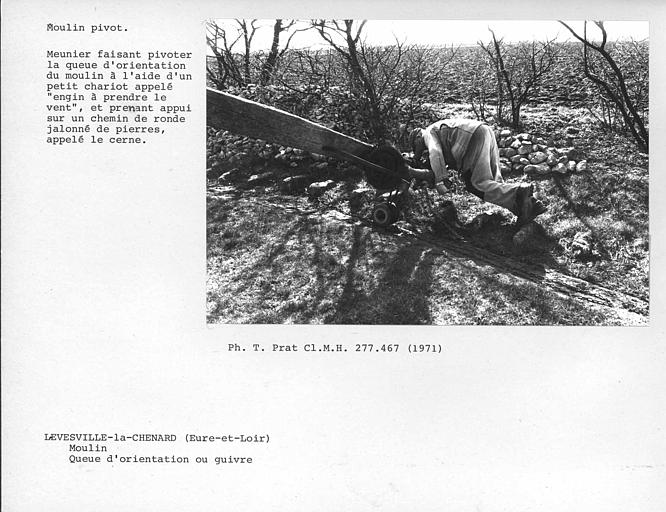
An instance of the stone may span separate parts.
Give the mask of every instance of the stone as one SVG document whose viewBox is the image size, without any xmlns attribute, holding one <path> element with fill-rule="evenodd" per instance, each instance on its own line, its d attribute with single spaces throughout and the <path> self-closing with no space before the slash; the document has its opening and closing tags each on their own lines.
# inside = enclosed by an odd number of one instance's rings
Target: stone
<svg viewBox="0 0 666 512">
<path fill-rule="evenodd" d="M 511 147 L 505 149 L 505 156 L 508 158 L 510 158 L 516 155 L 517 154 L 517 150 Z"/>
<path fill-rule="evenodd" d="M 361 187 L 354 190 L 350 193 L 350 198 L 352 199 L 356 199 L 364 197 L 372 192 L 372 189 L 364 187 Z"/>
<path fill-rule="evenodd" d="M 556 155 L 552 154 L 554 153 L 549 153 L 551 154 L 548 154 L 546 162 L 549 166 L 555 166 L 558 162 Z"/>
<path fill-rule="evenodd" d="M 261 173 L 259 174 L 251 175 L 247 182 L 248 185 L 252 186 L 256 186 L 264 183 L 268 181 L 274 177 L 273 172 L 267 172 Z"/>
<path fill-rule="evenodd" d="M 229 181 L 237 177 L 240 170 L 239 168 L 234 168 L 224 173 L 220 176 L 219 180 L 224 181 Z"/>
<path fill-rule="evenodd" d="M 576 171 L 576 167 L 577 163 L 574 161 L 570 161 L 566 164 L 569 172 L 573 172 Z"/>
<path fill-rule="evenodd" d="M 524 169 L 524 165 L 520 164 L 512 164 L 512 170 L 515 172 L 519 172 L 523 170 Z"/>
<path fill-rule="evenodd" d="M 517 154 L 510 158 L 510 161 L 513 163 L 520 163 L 521 159 L 523 159 L 523 157 L 522 156 Z"/>
<path fill-rule="evenodd" d="M 565 164 L 561 163 L 558 163 L 557 165 L 553 167 L 553 171 L 556 172 L 563 174 L 564 174 L 568 172 L 568 168 Z"/>
<path fill-rule="evenodd" d="M 535 164 L 526 165 L 524 168 L 524 172 L 534 174 L 546 174 L 550 172 L 550 167 L 544 163 L 533 165 Z"/>
<path fill-rule="evenodd" d="M 555 163 L 567 163 L 569 160 L 567 156 L 565 155 L 564 155 L 557 158 L 557 162 Z"/>
<path fill-rule="evenodd" d="M 521 145 L 518 149 L 518 153 L 522 155 L 524 155 L 528 154 L 532 152 L 532 145 L 530 144 L 524 144 L 526 145 Z"/>
<path fill-rule="evenodd" d="M 528 133 L 521 133 L 517 135 L 517 139 L 521 140 L 522 141 L 531 141 L 532 139 L 532 135 Z"/>
<path fill-rule="evenodd" d="M 529 165 L 531 163 L 529 159 L 524 157 L 521 157 L 519 161 L 520 164 L 525 165 Z"/>
<path fill-rule="evenodd" d="M 587 170 L 587 161 L 585 160 L 580 160 L 576 165 L 576 170 L 577 172 L 581 172 Z"/>
<path fill-rule="evenodd" d="M 296 176 L 290 176 L 281 180 L 279 186 L 280 190 L 284 193 L 296 193 L 304 190 L 310 177 L 303 175 L 298 175 Z"/>
<path fill-rule="evenodd" d="M 541 151 L 538 151 L 533 153 L 528 157 L 531 164 L 538 164 L 543 162 L 547 160 L 548 156 L 547 154 Z"/>
<path fill-rule="evenodd" d="M 507 129 L 505 129 L 500 132 L 500 136 L 504 138 L 512 136 L 511 135 L 511 130 Z"/>
<path fill-rule="evenodd" d="M 505 163 L 501 163 L 500 166 L 500 170 L 502 174 L 507 173 L 511 171 L 511 166 Z"/>
<path fill-rule="evenodd" d="M 522 145 L 521 141 L 519 140 L 515 140 L 515 141 L 511 143 L 510 147 L 516 149 L 520 148 Z"/>
<path fill-rule="evenodd" d="M 569 248 L 574 257 L 581 259 L 587 258 L 593 255 L 594 247 L 593 239 L 591 231 L 576 232 Z"/>
<path fill-rule="evenodd" d="M 314 163 L 310 165 L 311 169 L 316 170 L 324 170 L 328 168 L 328 163 L 326 162 L 321 162 L 319 163 Z"/>
<path fill-rule="evenodd" d="M 569 147 L 564 149 L 564 153 L 567 157 L 569 160 L 580 161 L 583 157 L 583 155 L 581 151 L 573 147 Z"/>
<path fill-rule="evenodd" d="M 499 150 L 499 156 L 501 157 L 505 157 L 506 155 L 507 148 L 504 147 L 500 147 Z"/>
<path fill-rule="evenodd" d="M 213 195 L 219 196 L 222 195 L 228 196 L 231 195 L 238 194 L 238 190 L 235 187 L 226 185 L 228 186 L 219 186 L 211 189 L 212 196 Z"/>
<path fill-rule="evenodd" d="M 317 197 L 323 194 L 327 190 L 333 187 L 336 183 L 332 180 L 328 180 L 320 182 L 316 182 L 309 185 L 307 191 L 309 196 L 313 197 Z"/>
</svg>

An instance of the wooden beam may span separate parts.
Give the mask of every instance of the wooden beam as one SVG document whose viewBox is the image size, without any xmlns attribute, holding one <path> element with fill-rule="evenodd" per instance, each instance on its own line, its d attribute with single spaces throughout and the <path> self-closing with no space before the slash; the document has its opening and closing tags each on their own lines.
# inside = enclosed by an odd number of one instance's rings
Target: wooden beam
<svg viewBox="0 0 666 512">
<path fill-rule="evenodd" d="M 366 154 L 373 147 L 357 139 L 340 133 L 285 111 L 213 89 L 207 88 L 207 124 L 217 129 L 223 129 L 236 134 L 264 140 L 269 142 L 301 149 L 313 153 L 331 155 L 322 147 L 327 146 L 359 156 Z"/>
</svg>

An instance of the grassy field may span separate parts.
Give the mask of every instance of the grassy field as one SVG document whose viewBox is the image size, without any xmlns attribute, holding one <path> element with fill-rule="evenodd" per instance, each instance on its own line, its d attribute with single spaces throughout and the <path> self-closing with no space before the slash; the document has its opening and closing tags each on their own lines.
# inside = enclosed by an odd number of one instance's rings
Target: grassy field
<svg viewBox="0 0 666 512">
<path fill-rule="evenodd" d="M 585 304 L 571 297 L 555 293 L 536 282 L 520 279 L 469 258 L 461 257 L 409 236 L 400 236 L 390 230 L 377 230 L 362 222 L 348 222 L 329 212 L 307 213 L 308 204 L 301 205 L 305 214 L 279 206 L 279 197 L 264 196 L 265 203 L 252 198 L 243 198 L 233 201 L 213 195 L 209 198 L 209 211 L 213 211 L 209 224 L 208 313 L 210 322 L 253 323 L 340 323 L 345 324 L 536 325 L 641 324 L 646 319 L 638 314 Z M 287 197 L 287 204 L 291 206 L 294 200 Z"/>
</svg>

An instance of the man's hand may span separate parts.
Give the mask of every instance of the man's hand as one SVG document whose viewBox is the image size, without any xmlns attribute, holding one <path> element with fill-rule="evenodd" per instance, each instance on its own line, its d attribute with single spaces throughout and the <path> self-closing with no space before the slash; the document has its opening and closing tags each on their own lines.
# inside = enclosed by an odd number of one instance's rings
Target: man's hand
<svg viewBox="0 0 666 512">
<path fill-rule="evenodd" d="M 407 166 L 407 169 L 409 177 L 415 179 L 426 182 L 430 187 L 434 187 L 434 178 L 435 180 L 434 174 L 431 170 L 427 169 L 422 169 L 414 168 L 410 166 Z"/>
</svg>

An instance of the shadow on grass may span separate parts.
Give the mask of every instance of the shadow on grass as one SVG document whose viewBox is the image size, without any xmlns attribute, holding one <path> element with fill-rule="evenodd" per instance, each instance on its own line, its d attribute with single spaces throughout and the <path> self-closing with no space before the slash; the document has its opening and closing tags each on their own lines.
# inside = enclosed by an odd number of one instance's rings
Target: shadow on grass
<svg viewBox="0 0 666 512">
<path fill-rule="evenodd" d="M 576 185 L 571 184 L 567 187 L 567 178 L 557 175 L 553 175 L 554 187 L 578 221 L 590 232 L 598 243 L 607 250 L 614 238 L 621 237 L 622 233 L 612 231 L 603 233 L 598 223 L 592 222 L 588 219 L 603 216 L 606 225 L 610 226 L 615 222 L 621 223 L 633 235 L 644 232 L 646 228 L 646 221 L 640 220 L 640 212 L 648 212 L 647 195 L 642 199 L 638 191 L 631 192 L 629 188 L 618 182 L 615 176 L 608 175 L 606 181 L 601 182 L 592 175 L 577 175 L 582 181 L 572 193 L 571 188 Z"/>
<path fill-rule="evenodd" d="M 598 239 L 598 235 L 594 227 L 588 222 L 586 214 L 592 213 L 591 211 L 587 212 L 585 211 L 590 209 L 576 203 L 572 198 L 568 190 L 566 189 L 561 177 L 557 175 L 553 175 L 553 182 L 560 195 L 565 201 L 576 218 Z"/>
<path fill-rule="evenodd" d="M 431 316 L 428 300 L 433 281 L 432 269 L 433 259 L 427 248 L 413 240 L 408 243 L 401 241 L 397 251 L 391 255 L 384 254 L 385 260 L 382 264 L 383 272 L 369 292 L 356 267 L 361 253 L 367 254 L 371 248 L 367 247 L 371 231 L 366 227 L 356 224 L 353 229 L 350 256 L 346 266 L 344 287 L 336 306 L 335 312 L 326 318 L 326 323 L 359 324 L 431 324 L 433 320 Z M 352 198 L 348 203 L 352 215 L 359 215 L 362 204 Z"/>
<path fill-rule="evenodd" d="M 580 314 L 580 305 L 567 298 L 558 297 L 538 283 L 545 274 L 544 264 L 518 263 L 511 255 L 501 256 L 466 242 L 441 238 L 433 244 L 429 239 L 390 235 L 359 222 L 337 221 L 317 215 L 305 215 L 277 210 L 271 206 L 247 202 L 232 209 L 227 216 L 216 216 L 209 239 L 209 322 L 280 324 L 284 323 L 307 323 L 413 325 L 559 325 L 597 323 L 605 320 L 602 315 Z M 488 224 L 489 233 L 510 244 L 515 227 L 508 225 L 495 226 Z M 218 234 L 233 233 L 234 244 Z M 515 281 L 512 275 L 525 279 Z"/>
<path fill-rule="evenodd" d="M 344 277 L 341 292 L 331 311 L 323 318 L 324 323 L 345 324 L 428 324 L 432 322 L 428 306 L 429 290 L 432 284 L 432 259 L 422 245 L 411 243 L 404 243 L 392 254 L 373 244 L 373 231 L 363 224 L 356 223 L 351 227 L 350 242 L 348 238 L 349 253 L 344 266 Z M 315 303 L 321 303 L 330 287 L 329 277 L 318 266 L 315 270 L 317 291 L 315 295 Z M 376 279 L 374 275 L 366 275 L 360 263 L 371 255 L 375 255 L 377 260 L 381 261 L 382 275 Z M 322 262 L 320 240 L 309 237 L 315 248 L 314 262 Z M 348 202 L 351 214 L 358 214 L 362 204 L 353 199 Z M 313 315 L 313 310 L 303 315 L 309 321 Z"/>
<path fill-rule="evenodd" d="M 342 293 L 336 305 L 334 313 L 325 318 L 325 323 L 350 324 L 431 324 L 433 319 L 430 314 L 428 299 L 433 281 L 432 270 L 432 258 L 427 249 L 416 244 L 404 244 L 383 265 L 384 271 L 370 292 L 356 268 L 359 250 L 363 242 L 360 236 L 360 228 L 356 227 L 352 247 L 352 253 L 346 268 L 346 278 Z"/>
<path fill-rule="evenodd" d="M 567 268 L 555 259 L 554 254 L 558 242 L 535 220 L 527 227 L 528 234 L 522 238 L 517 247 L 514 237 L 520 229 L 513 223 L 508 223 L 502 214 L 479 213 L 476 217 L 464 224 L 458 222 L 458 226 L 454 230 L 464 237 L 458 242 L 447 233 L 452 229 L 442 230 L 433 225 L 432 234 L 426 240 L 463 257 L 478 265 L 495 267 L 497 272 L 511 273 L 517 277 L 524 278 L 537 282 L 544 278 L 547 269 L 567 274 Z"/>
<path fill-rule="evenodd" d="M 602 313 L 587 309 L 584 315 L 580 315 L 580 303 L 569 297 L 555 297 L 553 292 L 529 281 L 520 281 L 508 282 L 499 275 L 490 273 L 479 275 L 480 293 L 488 299 L 494 301 L 501 306 L 501 313 L 495 314 L 490 322 L 481 316 L 476 318 L 476 324 L 481 325 L 539 325 L 543 326 L 556 325 L 597 325 L 604 324 L 609 325 L 613 323 L 613 319 Z M 475 313 L 471 310 L 469 314 Z"/>
</svg>

